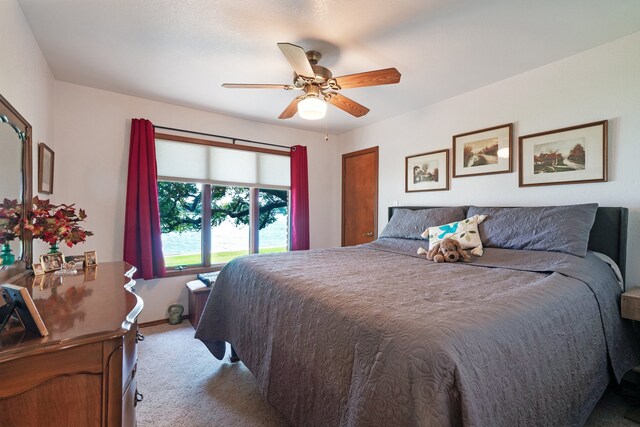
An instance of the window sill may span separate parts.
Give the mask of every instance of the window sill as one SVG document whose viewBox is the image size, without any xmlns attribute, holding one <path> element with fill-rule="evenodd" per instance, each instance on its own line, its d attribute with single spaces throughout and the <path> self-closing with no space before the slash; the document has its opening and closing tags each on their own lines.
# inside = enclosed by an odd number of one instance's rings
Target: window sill
<svg viewBox="0 0 640 427">
<path fill-rule="evenodd" d="M 196 275 L 202 273 L 207 273 L 212 272 L 219 271 L 227 264 L 214 264 L 208 267 L 200 266 L 187 267 L 181 270 L 171 269 L 167 269 L 164 277 L 176 277 L 181 276 Z"/>
</svg>

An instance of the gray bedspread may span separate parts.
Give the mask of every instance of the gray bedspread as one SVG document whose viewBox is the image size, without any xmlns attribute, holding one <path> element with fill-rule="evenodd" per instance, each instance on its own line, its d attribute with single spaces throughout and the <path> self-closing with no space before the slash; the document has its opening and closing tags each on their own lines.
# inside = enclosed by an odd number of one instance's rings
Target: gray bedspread
<svg viewBox="0 0 640 427">
<path fill-rule="evenodd" d="M 248 256 L 232 261 L 222 270 L 211 293 L 196 334 L 219 360 L 225 355 L 224 341 L 230 342 L 256 378 L 265 397 L 295 426 L 448 426 L 582 425 L 608 385 L 610 371 L 617 379 L 640 361 L 630 325 L 619 318 L 620 290 L 611 267 L 590 253 L 584 258 L 566 254 L 489 248 L 471 264 L 436 264 L 414 254 L 421 242 L 389 238 L 355 247 Z"/>
</svg>

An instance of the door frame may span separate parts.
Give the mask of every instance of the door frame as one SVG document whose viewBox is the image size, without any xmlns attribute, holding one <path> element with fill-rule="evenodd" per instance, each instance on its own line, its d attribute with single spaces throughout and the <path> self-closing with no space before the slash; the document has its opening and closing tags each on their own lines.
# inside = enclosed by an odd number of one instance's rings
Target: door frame
<svg viewBox="0 0 640 427">
<path fill-rule="evenodd" d="M 377 146 L 372 147 L 348 153 L 342 154 L 342 181 L 341 212 L 341 246 L 345 246 L 345 200 L 346 194 L 345 189 L 346 165 L 346 161 L 349 157 L 353 157 L 365 154 L 374 153 L 375 155 L 375 162 L 374 177 L 375 181 L 374 196 L 374 240 L 377 239 L 378 221 L 378 187 L 379 183 L 378 179 L 379 171 L 379 147 Z"/>
</svg>

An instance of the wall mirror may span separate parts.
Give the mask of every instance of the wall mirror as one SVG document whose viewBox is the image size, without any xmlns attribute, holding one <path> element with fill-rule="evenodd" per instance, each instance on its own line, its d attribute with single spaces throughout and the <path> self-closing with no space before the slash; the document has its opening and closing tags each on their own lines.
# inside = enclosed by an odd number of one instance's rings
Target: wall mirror
<svg viewBox="0 0 640 427">
<path fill-rule="evenodd" d="M 6 199 L 11 201 L 16 200 L 21 212 L 25 212 L 31 203 L 32 193 L 32 155 L 31 126 L 20 114 L 4 97 L 0 94 L 0 205 Z M 8 242 L 8 247 L 15 258 L 14 263 L 0 265 L 0 283 L 14 280 L 24 275 L 29 274 L 32 260 L 32 238 L 24 233 L 21 237 Z"/>
</svg>

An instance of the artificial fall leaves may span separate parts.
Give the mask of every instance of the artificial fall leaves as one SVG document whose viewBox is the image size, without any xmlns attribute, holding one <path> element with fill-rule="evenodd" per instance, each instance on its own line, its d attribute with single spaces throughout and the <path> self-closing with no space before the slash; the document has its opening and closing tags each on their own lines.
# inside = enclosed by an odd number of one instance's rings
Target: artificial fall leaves
<svg viewBox="0 0 640 427">
<path fill-rule="evenodd" d="M 69 248 L 75 244 L 86 241 L 86 238 L 93 235 L 93 233 L 82 228 L 79 223 L 84 221 L 86 217 L 85 210 L 79 209 L 77 214 L 74 205 L 69 205 L 63 204 L 57 205 L 51 204 L 49 200 L 40 200 L 37 196 L 33 198 L 33 207 L 30 211 L 30 221 L 27 222 L 24 227 L 32 232 L 33 237 L 40 239 L 50 244 L 56 244 L 63 241 Z"/>
</svg>

